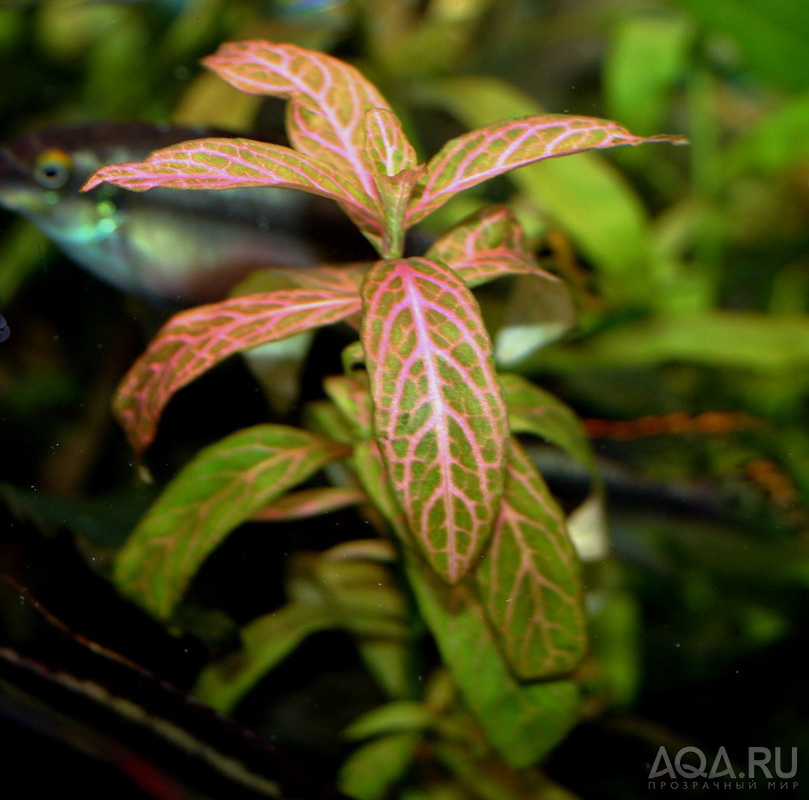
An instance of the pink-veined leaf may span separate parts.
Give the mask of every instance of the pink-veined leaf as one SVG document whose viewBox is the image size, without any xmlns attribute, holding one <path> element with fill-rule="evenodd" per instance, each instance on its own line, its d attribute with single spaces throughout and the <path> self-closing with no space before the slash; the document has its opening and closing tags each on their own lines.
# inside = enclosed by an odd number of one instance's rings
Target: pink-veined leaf
<svg viewBox="0 0 809 800">
<path fill-rule="evenodd" d="M 665 135 L 649 137 L 635 136 L 617 123 L 603 119 L 562 115 L 542 115 L 493 123 L 449 141 L 427 164 L 427 173 L 415 191 L 405 222 L 411 226 L 437 209 L 455 194 L 498 175 L 540 160 L 589 150 L 657 142 L 685 143 L 682 137 Z"/>
<path fill-rule="evenodd" d="M 379 262 L 369 273 L 363 287 L 364 318 L 361 334 L 373 399 L 375 437 L 386 461 L 390 482 L 408 525 L 435 570 L 449 583 L 459 582 L 488 542 L 503 485 L 505 444 L 508 435 L 504 400 L 493 369 L 490 344 L 474 297 L 460 279 L 443 263 L 420 258 Z"/>
<path fill-rule="evenodd" d="M 569 679 L 525 682 L 518 680 L 501 649 L 473 581 L 465 581 L 455 586 L 448 586 L 440 581 L 414 553 L 404 549 L 406 573 L 422 615 L 436 641 L 443 662 L 451 673 L 466 706 L 476 718 L 487 738 L 505 760 L 517 768 L 532 766 L 560 743 L 578 721 L 580 702 L 577 681 Z"/>
<path fill-rule="evenodd" d="M 308 432 L 280 425 L 261 425 L 238 432 L 205 449 L 170 483 L 139 524 L 116 559 L 115 580 L 122 591 L 162 618 L 168 617 L 202 563 L 233 529 L 329 462 L 349 454 L 350 448 Z"/>
<path fill-rule="evenodd" d="M 450 265 L 496 252 L 517 252 L 521 254 L 527 253 L 522 229 L 514 214 L 506 205 L 489 205 L 475 212 L 438 237 L 428 249 L 426 257 L 442 261 Z"/>
<path fill-rule="evenodd" d="M 365 112 L 365 155 L 369 168 L 374 175 L 394 177 L 404 170 L 408 170 L 417 166 L 417 157 L 414 149 L 406 137 L 399 121 L 393 112 L 384 108 L 373 108 Z"/>
<path fill-rule="evenodd" d="M 402 514 L 391 493 L 384 462 L 375 441 L 358 443 L 352 460 L 362 485 L 378 506 L 401 542 L 407 576 L 422 614 L 450 671 L 467 705 L 501 755 L 514 766 L 525 767 L 535 763 L 561 741 L 577 720 L 579 703 L 577 684 L 569 679 L 526 683 L 518 680 L 503 654 L 473 582 L 464 581 L 455 586 L 447 586 L 428 566 L 414 548 Z"/>
<path fill-rule="evenodd" d="M 105 166 L 92 175 L 82 188 L 86 191 L 105 181 L 136 191 L 143 191 L 157 187 L 187 189 L 227 189 L 259 186 L 297 189 L 334 199 L 365 232 L 377 236 L 381 231 L 377 204 L 352 178 L 327 162 L 280 145 L 238 138 L 209 138 L 190 141 L 155 151 L 145 161 Z"/>
<path fill-rule="evenodd" d="M 373 108 L 389 109 L 389 105 L 376 88 L 351 66 L 330 56 L 289 44 L 276 44 L 263 41 L 248 41 L 223 44 L 214 55 L 203 59 L 203 63 L 235 87 L 245 92 L 274 95 L 291 100 L 287 110 L 287 125 L 290 139 L 298 151 L 329 162 L 340 170 L 356 176 L 360 185 L 371 198 L 376 198 L 375 182 L 363 159 L 365 112 Z"/>
<path fill-rule="evenodd" d="M 534 466 L 516 442 L 512 439 L 507 462 L 505 488 L 490 545 L 475 573 L 485 608 L 501 642 L 510 664 L 520 678 L 530 680 L 562 675 L 571 671 L 583 656 L 586 639 L 580 568 L 575 550 L 567 534 L 563 515 Z"/>
<path fill-rule="evenodd" d="M 289 289 L 263 294 L 244 295 L 179 313 L 166 323 L 124 378 L 117 392 L 114 409 L 134 449 L 140 454 L 152 442 L 162 410 L 175 392 L 227 357 L 238 352 L 338 321 L 360 311 L 359 297 L 330 290 Z"/>
<path fill-rule="evenodd" d="M 426 257 L 444 262 L 460 275 L 468 286 L 476 286 L 508 274 L 530 274 L 557 281 L 556 277 L 539 267 L 534 256 L 526 247 L 523 231 L 512 211 L 504 206 L 489 206 L 475 213 L 439 237 L 426 252 Z"/>
<path fill-rule="evenodd" d="M 373 175 L 385 218 L 385 227 L 381 244 L 381 252 L 384 257 L 397 257 L 402 254 L 404 242 L 404 220 L 413 190 L 424 173 L 424 166 L 418 167 L 416 153 L 406 137 L 396 116 L 390 110 L 377 108 L 368 110 L 365 115 L 365 148 L 364 153 L 368 167 Z"/>
<path fill-rule="evenodd" d="M 309 518 L 365 502 L 368 498 L 364 491 L 354 487 L 317 487 L 287 494 L 279 498 L 253 515 L 252 521 L 263 522 L 272 522 L 303 519 Z"/>
<path fill-rule="evenodd" d="M 339 266 L 325 265 L 314 267 L 273 267 L 269 269 L 255 271 L 241 284 L 236 287 L 238 294 L 243 294 L 270 290 L 261 288 L 262 281 L 266 281 L 272 289 L 282 288 L 282 284 L 304 289 L 319 289 L 358 296 L 365 275 L 374 262 L 358 262 Z"/>
</svg>

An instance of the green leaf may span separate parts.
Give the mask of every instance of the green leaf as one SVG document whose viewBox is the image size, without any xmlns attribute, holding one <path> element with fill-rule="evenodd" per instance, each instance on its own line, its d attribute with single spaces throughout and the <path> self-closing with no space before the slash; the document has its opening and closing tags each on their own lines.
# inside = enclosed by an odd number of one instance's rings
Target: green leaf
<svg viewBox="0 0 809 800">
<path fill-rule="evenodd" d="M 330 289 L 288 289 L 269 293 L 239 296 L 215 304 L 197 307 L 176 315 L 161 329 L 121 382 L 115 399 L 115 410 L 133 448 L 139 453 L 146 449 L 155 436 L 158 421 L 166 404 L 177 391 L 224 359 L 238 352 L 338 321 L 357 313 L 360 308 L 359 297 Z"/>
<path fill-rule="evenodd" d="M 509 274 L 528 274 L 541 276 L 550 281 L 559 282 L 558 278 L 540 268 L 533 254 L 527 248 L 523 232 L 514 214 L 506 206 L 489 206 L 471 215 L 442 235 L 434 242 L 425 254 L 427 258 L 444 262 L 456 272 L 468 286 L 476 286 Z"/>
<path fill-rule="evenodd" d="M 650 134 L 664 123 L 670 100 L 669 95 L 687 68 L 688 50 L 693 38 L 693 26 L 682 17 L 641 12 L 622 17 L 614 34 L 604 71 L 604 90 L 609 114 L 642 134 Z"/>
<path fill-rule="evenodd" d="M 276 425 L 263 425 L 240 431 L 205 449 L 170 483 L 139 524 L 115 561 L 115 581 L 123 592 L 161 618 L 168 618 L 201 565 L 233 529 L 329 462 L 347 454 L 347 447 L 302 430 Z"/>
<path fill-rule="evenodd" d="M 314 633 L 335 626 L 335 618 L 328 608 L 315 607 L 292 601 L 276 611 L 259 617 L 241 630 L 242 648 L 237 652 L 207 666 L 201 671 L 193 690 L 194 695 L 216 710 L 227 713 L 271 670 L 287 657 L 306 638 Z"/>
<path fill-rule="evenodd" d="M 510 664 L 520 678 L 535 679 L 561 675 L 571 671 L 583 657 L 586 639 L 580 568 L 576 553 L 565 529 L 564 517 L 532 463 L 513 439 L 506 474 L 506 484 L 491 544 L 475 574 L 487 613 L 494 626 Z"/>
<path fill-rule="evenodd" d="M 489 538 L 503 484 L 504 455 L 507 432 L 505 407 L 493 368 L 490 347 L 475 300 L 463 282 L 447 267 L 436 261 L 415 258 L 378 263 L 367 276 L 363 289 L 364 312 L 362 337 L 374 405 L 374 427 L 392 484 L 410 529 L 436 571 L 449 583 L 456 583 L 469 570 Z"/>
<path fill-rule="evenodd" d="M 327 394 L 341 412 L 352 428 L 354 437 L 358 440 L 364 440 L 372 437 L 372 421 L 373 409 L 367 379 L 363 373 L 357 373 L 354 377 L 342 376 L 330 376 L 324 380 L 324 388 Z"/>
<path fill-rule="evenodd" d="M 365 112 L 365 154 L 366 162 L 373 176 L 385 217 L 385 230 L 382 243 L 382 255 L 388 258 L 401 257 L 404 244 L 404 227 L 403 222 L 410 198 L 416 184 L 424 172 L 423 167 L 417 168 L 416 154 L 406 137 L 396 116 L 390 110 L 377 108 Z"/>
<path fill-rule="evenodd" d="M 564 680 L 528 684 L 520 682 L 508 665 L 498 645 L 484 609 L 473 588 L 465 582 L 451 588 L 441 581 L 412 547 L 407 536 L 404 519 L 390 492 L 381 455 L 375 441 L 360 443 L 355 453 L 354 464 L 363 487 L 373 498 L 403 544 L 407 576 L 422 615 L 437 643 L 443 662 L 451 672 L 468 708 L 475 716 L 489 740 L 507 761 L 517 767 L 524 767 L 539 761 L 564 738 L 577 720 L 579 703 L 577 686 L 572 681 Z"/>
<path fill-rule="evenodd" d="M 696 19 L 706 27 L 730 36 L 741 52 L 742 61 L 766 80 L 773 81 L 792 88 L 809 88 L 809 50 L 806 46 L 809 36 L 809 7 L 805 3 L 786 0 L 700 0 L 677 0 Z"/>
<path fill-rule="evenodd" d="M 342 791 L 356 800 L 380 800 L 386 796 L 396 782 L 402 779 L 413 761 L 421 736 L 417 733 L 398 733 L 368 742 L 354 750 L 344 763 L 340 771 L 338 782 Z"/>
<path fill-rule="evenodd" d="M 804 93 L 763 117 L 760 121 L 739 135 L 728 147 L 727 156 L 728 172 L 734 176 L 753 171 L 767 175 L 776 175 L 790 168 L 809 161 L 809 94 Z"/>
<path fill-rule="evenodd" d="M 203 63 L 237 88 L 245 92 L 274 95 L 291 100 L 287 113 L 287 127 L 290 139 L 298 151 L 328 162 L 348 176 L 354 176 L 366 194 L 373 199 L 377 197 L 373 176 L 367 167 L 363 156 L 365 139 L 364 114 L 371 109 L 389 109 L 389 105 L 376 88 L 353 67 L 333 57 L 289 44 L 276 44 L 263 41 L 224 43 L 214 55 L 203 59 Z"/>
<path fill-rule="evenodd" d="M 532 204 L 541 209 L 570 236 L 581 251 L 595 266 L 599 275 L 602 289 L 608 296 L 620 299 L 642 297 L 648 295 L 651 249 L 648 219 L 641 201 L 621 174 L 597 154 L 590 152 L 571 158 L 552 159 L 512 172 L 509 177 L 520 189 Z M 475 76 L 444 79 L 432 84 L 428 97 L 448 110 L 471 129 L 500 119 L 540 114 L 541 110 L 533 98 L 494 78 Z"/>
<path fill-rule="evenodd" d="M 451 671 L 466 705 L 474 715 L 489 740 L 507 762 L 518 768 L 534 764 L 545 756 L 566 736 L 577 720 L 579 703 L 577 684 L 568 680 L 533 683 L 520 683 L 504 659 L 481 603 L 470 586 L 464 583 L 451 587 L 437 580 L 421 559 L 407 557 L 407 574 L 420 609 L 436 641 L 444 663 Z"/>
<path fill-rule="evenodd" d="M 418 165 L 416 154 L 405 134 L 398 119 L 392 111 L 384 108 L 374 108 L 365 112 L 364 124 L 365 140 L 364 151 L 368 167 L 374 176 L 395 177 L 404 170 L 410 170 Z"/>
<path fill-rule="evenodd" d="M 282 146 L 238 138 L 210 138 L 190 141 L 155 151 L 145 161 L 108 165 L 96 171 L 81 189 L 87 191 L 106 181 L 134 191 L 142 191 L 158 187 L 184 189 L 228 189 L 259 186 L 297 189 L 327 197 L 338 202 L 363 231 L 377 236 L 381 231 L 377 204 L 352 177 L 341 172 L 329 163 Z"/>
<path fill-rule="evenodd" d="M 603 119 L 562 115 L 541 115 L 495 122 L 451 140 L 428 162 L 426 174 L 417 187 L 407 217 L 407 225 L 415 224 L 441 206 L 452 196 L 500 174 L 543 160 L 593 149 L 602 149 L 625 145 L 635 146 L 650 142 L 685 143 L 682 137 L 664 135 L 651 137 L 637 137 L 616 123 Z"/>
<path fill-rule="evenodd" d="M 427 707 L 424 703 L 407 700 L 400 700 L 379 706 L 364 714 L 347 728 L 344 733 L 347 738 L 353 740 L 359 740 L 375 736 L 404 731 L 418 731 L 430 727 L 435 721 L 435 711 Z"/>
<path fill-rule="evenodd" d="M 588 468 L 592 475 L 595 470 L 595 460 L 587 433 L 582 423 L 575 413 L 554 396 L 519 375 L 504 373 L 499 376 L 504 390 L 509 411 L 509 422 L 512 433 L 528 433 L 546 439 L 559 447 Z"/>
<path fill-rule="evenodd" d="M 349 295 L 358 295 L 364 277 L 373 262 L 356 262 L 337 266 L 323 265 L 315 267 L 295 267 L 291 268 L 277 267 L 253 272 L 232 291 L 232 295 L 262 293 L 290 287 L 317 290 L 328 290 Z"/>
<path fill-rule="evenodd" d="M 351 487 L 321 487 L 312 489 L 303 490 L 282 496 L 255 514 L 251 519 L 258 522 L 274 522 L 310 518 L 368 501 L 364 491 Z"/>
<path fill-rule="evenodd" d="M 747 369 L 764 373 L 801 373 L 809 364 L 809 318 L 799 315 L 772 315 L 749 311 L 708 311 L 656 316 L 600 333 L 571 347 L 553 347 L 542 351 L 542 369 L 566 371 L 593 368 L 601 369 L 637 367 L 672 362 L 682 362 L 722 367 Z"/>
</svg>

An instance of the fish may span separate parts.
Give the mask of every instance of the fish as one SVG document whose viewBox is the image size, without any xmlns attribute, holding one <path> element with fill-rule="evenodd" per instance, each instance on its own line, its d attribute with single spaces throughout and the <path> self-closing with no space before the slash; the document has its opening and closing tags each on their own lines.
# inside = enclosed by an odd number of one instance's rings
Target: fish
<svg viewBox="0 0 809 800">
<path fill-rule="evenodd" d="M 0 206 L 28 219 L 77 264 L 105 282 L 157 306 L 184 307 L 222 299 L 233 285 L 256 269 L 271 267 L 307 267 L 322 263 L 373 259 L 372 247 L 332 201 L 295 190 L 263 187 L 222 190 L 153 189 L 140 194 L 105 183 L 85 194 L 79 190 L 89 176 L 103 165 L 144 160 L 154 150 L 192 139 L 224 135 L 219 131 L 196 127 L 127 122 L 61 126 L 28 133 L 0 148 Z M 285 144 L 282 138 L 261 137 L 265 141 Z"/>
<path fill-rule="evenodd" d="M 8 324 L 5 318 L 0 314 L 0 343 L 6 341 L 9 337 L 11 332 Z"/>
<path fill-rule="evenodd" d="M 200 644 L 187 636 L 179 641 L 114 592 L 106 582 L 91 572 L 67 537 L 43 535 L 33 523 L 15 517 L 0 505 L 0 727 L 5 733 L 4 750 L 27 756 L 14 764 L 4 761 L 4 775 L 23 775 L 31 756 L 45 754 L 54 774 L 33 775 L 34 785 L 47 796 L 58 796 L 68 778 L 81 777 L 84 797 L 117 796 L 122 788 L 126 796 L 148 796 L 164 800 L 345 800 L 318 754 L 291 753 L 188 695 L 186 689 L 203 656 Z M 58 743 L 84 757 L 80 760 L 52 745 Z M 31 740 L 41 748 L 27 753 Z M 140 664 L 135 656 L 148 659 L 149 665 Z"/>
</svg>

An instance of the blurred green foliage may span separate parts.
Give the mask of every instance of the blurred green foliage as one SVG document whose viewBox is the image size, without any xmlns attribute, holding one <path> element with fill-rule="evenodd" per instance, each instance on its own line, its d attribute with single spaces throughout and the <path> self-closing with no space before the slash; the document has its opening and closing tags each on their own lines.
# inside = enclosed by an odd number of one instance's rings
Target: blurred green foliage
<svg viewBox="0 0 809 800">
<path fill-rule="evenodd" d="M 352 657 L 344 640 L 318 639 L 340 611 L 297 598 L 272 618 L 285 595 L 256 562 L 284 564 L 287 551 L 323 548 L 358 535 L 352 514 L 337 516 L 334 529 L 304 532 L 287 525 L 270 545 L 264 531 L 247 530 L 198 581 L 184 622 L 205 637 L 208 608 L 226 612 L 225 632 L 208 645 L 223 654 L 240 623 L 250 644 L 270 641 L 273 649 L 249 654 L 269 670 L 312 633 L 312 641 L 271 679 L 273 697 L 259 687 L 235 713 L 296 745 L 341 757 L 361 739 L 343 774 L 346 785 L 361 798 L 640 798 L 658 746 L 727 747 L 733 761 L 746 762 L 748 746 L 806 747 L 809 699 L 802 667 L 809 565 L 809 4 L 784 0 L 431 0 L 417 3 L 406 0 L 143 0 L 133 3 L 86 0 L 0 2 L 0 132 L 5 137 L 59 121 L 177 119 L 242 128 L 277 125 L 279 111 L 213 83 L 196 62 L 222 41 L 258 37 L 322 48 L 358 64 L 393 102 L 424 154 L 466 127 L 543 110 L 612 117 L 639 134 L 666 132 L 689 136 L 690 148 L 643 148 L 543 162 L 452 203 L 435 218 L 439 227 L 494 199 L 514 207 L 548 266 L 568 280 L 578 304 L 579 328 L 544 350 L 541 336 L 511 369 L 552 390 L 584 416 L 629 419 L 681 411 L 694 415 L 709 410 L 755 414 L 760 424 L 714 434 L 687 432 L 596 443 L 607 484 L 609 553 L 602 543 L 599 520 L 580 514 L 578 536 L 597 541 L 586 562 L 592 650 L 576 678 L 585 693 L 582 723 L 548 756 L 544 773 L 514 770 L 486 751 L 473 766 L 457 756 L 484 746 L 436 671 L 421 687 L 405 686 L 406 669 L 381 648 Z M 112 390 L 156 323 L 153 314 L 97 284 L 60 258 L 38 233 L 5 215 L 0 220 L 0 308 L 14 332 L 0 348 L 0 446 L 5 502 L 49 528 L 65 524 L 101 571 L 154 493 L 135 481 L 128 451 L 107 410 Z M 174 473 L 200 445 L 267 416 L 254 385 L 237 364 L 211 377 L 176 401 L 150 465 L 158 483 Z M 534 454 L 563 502 L 574 508 L 588 492 L 586 474 L 541 448 Z M 319 660 L 348 675 L 357 692 L 325 691 L 310 664 Z M 228 706 L 221 677 L 226 658 L 202 678 L 208 694 Z M 310 598 L 312 563 L 286 577 L 291 590 Z M 434 733 L 448 708 L 467 726 L 462 733 Z M 103 515 L 106 534 L 86 518 L 113 502 L 119 513 Z M 385 706 L 366 675 L 388 680 Z M 413 651 L 428 677 L 434 653 Z M 365 713 L 343 740 L 337 729 Z M 545 751 L 539 742 L 525 742 L 533 756 Z M 419 758 L 438 739 L 432 762 Z M 306 727 L 316 702 L 321 715 Z"/>
</svg>

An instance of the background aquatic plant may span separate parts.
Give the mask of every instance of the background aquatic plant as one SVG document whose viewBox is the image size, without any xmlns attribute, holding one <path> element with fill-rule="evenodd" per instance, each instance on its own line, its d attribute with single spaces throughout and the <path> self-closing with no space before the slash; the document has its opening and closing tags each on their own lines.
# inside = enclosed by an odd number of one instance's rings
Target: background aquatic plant
<svg viewBox="0 0 809 800">
<path fill-rule="evenodd" d="M 495 283 L 480 293 L 499 366 L 521 376 L 507 382 L 512 432 L 564 418 L 540 383 L 585 417 L 608 486 L 609 553 L 598 536 L 584 536 L 591 648 L 583 667 L 584 717 L 546 762 L 550 776 L 580 796 L 646 797 L 646 767 L 671 736 L 741 757 L 751 742 L 776 746 L 803 741 L 801 658 L 809 449 L 806 445 L 805 101 L 807 18 L 802 7 L 727 0 L 718 14 L 709 4 L 662 0 L 639 7 L 635 2 L 477 2 L 208 2 L 74 3 L 70 0 L 38 0 L 2 8 L 0 55 L 8 79 L 0 90 L 6 136 L 56 121 L 106 118 L 177 119 L 259 131 L 279 118 L 274 105 L 234 90 L 195 62 L 223 40 L 263 37 L 336 52 L 371 75 L 392 102 L 419 153 L 432 153 L 467 128 L 550 109 L 615 118 L 638 134 L 687 130 L 690 148 L 620 148 L 541 162 L 468 190 L 422 222 L 439 233 L 490 202 L 507 202 L 526 230 L 525 247 L 572 288 L 579 327 L 555 344 L 529 323 L 552 287 L 532 277 Z M 2 215 L 0 293 L 13 333 L 0 354 L 2 468 L 5 501 L 47 531 L 66 525 L 92 567 L 106 574 L 109 558 L 154 498 L 154 489 L 131 481 L 131 452 L 109 420 L 108 401 L 116 382 L 143 347 L 144 311 L 73 269 L 35 231 Z M 292 521 L 241 526 L 207 562 L 176 611 L 183 623 L 223 657 L 238 625 L 276 609 L 243 635 L 252 644 L 266 632 L 288 656 L 234 711 L 253 726 L 310 751 L 338 756 L 338 729 L 378 702 L 346 642 L 314 598 L 339 596 L 361 567 L 311 561 L 357 524 L 353 511 L 336 511 L 320 525 Z M 242 427 L 267 420 L 261 394 L 233 358 L 174 396 L 147 461 L 161 487 L 202 448 Z M 600 529 L 586 474 L 530 436 L 522 443 L 572 517 L 577 537 Z M 404 763 L 428 724 L 421 704 L 351 734 Z M 465 773 L 464 793 L 478 796 L 502 765 L 481 761 L 474 776 L 444 747 L 454 773 L 412 777 L 438 792 Z M 337 372 L 338 326 L 316 341 L 302 397 L 319 397 L 315 375 Z M 186 686 L 209 656 L 192 645 L 188 655 L 181 646 L 160 671 Z M 306 412 L 339 439 L 347 428 L 322 399 Z M 66 605 L 84 595 L 65 565 L 51 577 Z M 361 583 L 378 592 L 388 577 L 383 563 L 363 562 Z M 163 649 L 128 626 L 134 657 L 146 660 Z M 248 649 L 240 663 L 261 675 L 267 652 Z M 445 685 L 435 680 L 428 689 L 431 708 L 446 709 Z M 102 603 L 81 618 L 121 625 Z M 329 387 L 342 404 L 352 402 L 348 378 Z M 313 503 L 308 489 L 288 495 L 286 508 Z M 362 663 L 375 663 L 381 650 L 364 641 Z M 561 791 L 533 773 L 533 792 Z M 26 742 L 15 735 L 4 748 L 13 769 L 15 747 Z M 330 682 L 311 669 L 328 656 Z M 356 602 L 340 616 L 348 625 L 361 614 Z M 510 797 L 529 791 L 512 777 Z M 317 495 L 322 507 L 341 496 Z M 340 489 L 346 502 L 361 490 Z M 390 616 L 400 613 L 390 592 Z"/>
</svg>

